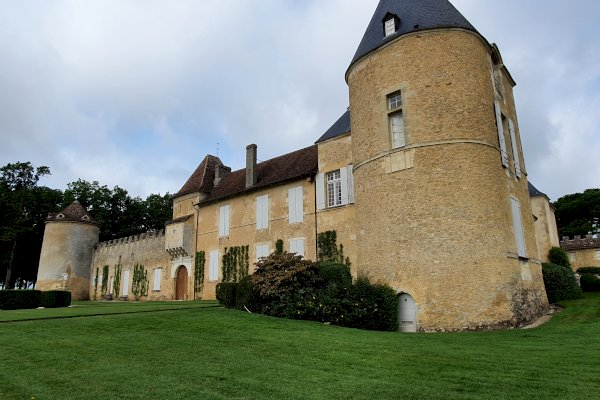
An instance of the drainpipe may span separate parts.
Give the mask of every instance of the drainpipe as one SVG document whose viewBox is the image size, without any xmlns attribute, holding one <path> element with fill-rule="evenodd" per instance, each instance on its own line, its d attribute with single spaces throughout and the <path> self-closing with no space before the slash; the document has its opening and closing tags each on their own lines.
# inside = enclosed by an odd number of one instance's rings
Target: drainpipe
<svg viewBox="0 0 600 400">
<path fill-rule="evenodd" d="M 195 281 L 196 272 L 195 272 L 197 267 L 196 263 L 197 257 L 197 251 L 198 247 L 197 240 L 198 234 L 199 212 L 199 205 L 197 204 L 193 204 L 193 207 L 195 211 L 196 217 L 194 232 L 194 253 L 192 257 L 193 259 L 194 271 L 193 278 L 193 300 L 196 300 Z"/>
</svg>

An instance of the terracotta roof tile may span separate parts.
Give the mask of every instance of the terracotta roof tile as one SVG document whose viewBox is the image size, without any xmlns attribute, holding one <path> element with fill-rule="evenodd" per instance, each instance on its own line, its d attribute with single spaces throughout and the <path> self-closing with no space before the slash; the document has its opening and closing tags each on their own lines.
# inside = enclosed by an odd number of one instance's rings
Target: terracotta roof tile
<svg viewBox="0 0 600 400">
<path fill-rule="evenodd" d="M 220 182 L 206 198 L 199 203 L 201 204 L 210 203 L 242 193 L 247 192 L 301 178 L 315 175 L 318 171 L 318 159 L 317 146 L 313 145 L 257 164 L 256 170 L 257 176 L 257 183 L 253 187 L 246 189 L 245 185 L 246 179 L 246 170 L 242 169 L 232 172 L 224 177 Z"/>
<path fill-rule="evenodd" d="M 207 155 L 188 179 L 182 187 L 173 197 L 174 198 L 186 195 L 195 192 L 210 193 L 212 189 L 214 179 L 215 169 L 217 165 L 222 164 L 221 160 L 217 157 L 211 155 Z"/>
</svg>

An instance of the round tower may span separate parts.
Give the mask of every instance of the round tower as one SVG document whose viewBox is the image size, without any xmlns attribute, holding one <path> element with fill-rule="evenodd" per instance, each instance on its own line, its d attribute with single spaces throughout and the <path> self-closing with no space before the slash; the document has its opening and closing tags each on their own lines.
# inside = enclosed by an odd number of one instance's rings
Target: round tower
<svg viewBox="0 0 600 400">
<path fill-rule="evenodd" d="M 88 212 L 79 202 L 75 201 L 61 212 L 49 215 L 46 222 L 39 264 L 36 289 L 41 290 L 70 290 L 73 300 L 89 300 L 90 270 L 93 257 L 94 247 L 99 239 L 99 227 Z"/>
<path fill-rule="evenodd" d="M 513 82 L 498 53 L 447 0 L 381 0 L 346 75 L 350 93 L 351 132 L 354 168 L 358 258 L 358 274 L 385 281 L 395 288 L 413 316 L 401 317 L 401 330 L 454 330 L 522 324 L 538 316 L 547 306 L 536 242 L 512 92 Z"/>
</svg>

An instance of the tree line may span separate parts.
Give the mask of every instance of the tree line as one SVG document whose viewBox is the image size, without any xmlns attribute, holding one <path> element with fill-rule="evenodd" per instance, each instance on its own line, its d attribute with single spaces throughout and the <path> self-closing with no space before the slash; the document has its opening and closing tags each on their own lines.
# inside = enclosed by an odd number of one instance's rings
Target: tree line
<svg viewBox="0 0 600 400">
<path fill-rule="evenodd" d="M 172 217 L 172 204 L 170 194 L 152 194 L 143 199 L 139 197 L 133 197 L 123 188 L 116 186 L 112 189 L 96 181 L 90 182 L 80 179 L 67 185 L 64 191 L 37 185 L 41 177 L 51 174 L 47 166 L 34 167 L 30 162 L 17 162 L 8 164 L 0 168 L 0 286 L 7 288 L 25 288 L 36 280 L 38 266 L 46 220 L 49 213 L 59 212 L 76 200 L 86 207 L 93 217 L 100 225 L 100 240 L 104 241 L 154 230 L 164 229 L 164 223 Z"/>
</svg>

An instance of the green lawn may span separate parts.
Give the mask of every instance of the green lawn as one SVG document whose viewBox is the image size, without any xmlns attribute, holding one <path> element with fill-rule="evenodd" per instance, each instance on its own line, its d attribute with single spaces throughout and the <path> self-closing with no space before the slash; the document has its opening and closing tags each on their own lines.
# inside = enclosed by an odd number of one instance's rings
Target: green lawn
<svg viewBox="0 0 600 400">
<path fill-rule="evenodd" d="M 0 323 L 0 399 L 370 399 L 556 399 L 600 399 L 600 296 L 594 295 L 582 300 L 565 303 L 566 309 L 545 325 L 535 329 L 469 333 L 423 334 L 403 334 L 362 331 L 309 322 L 281 320 L 259 315 L 213 307 L 214 303 L 165 303 L 155 306 L 192 307 L 180 310 Z M 91 302 L 90 307 L 107 307 L 115 311 L 133 308 L 150 312 L 152 303 L 105 305 Z M 0 311 L 4 317 L 17 311 Z"/>
</svg>

